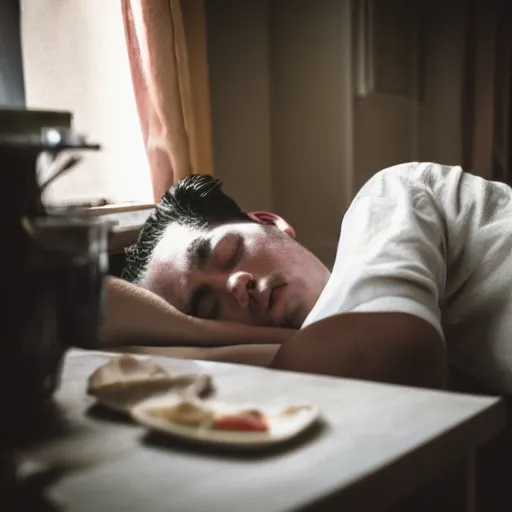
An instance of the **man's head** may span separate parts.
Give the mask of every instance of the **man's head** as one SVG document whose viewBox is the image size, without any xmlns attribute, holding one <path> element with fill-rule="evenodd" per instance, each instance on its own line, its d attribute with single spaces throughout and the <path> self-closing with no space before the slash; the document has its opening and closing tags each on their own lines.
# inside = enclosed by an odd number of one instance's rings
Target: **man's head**
<svg viewBox="0 0 512 512">
<path fill-rule="evenodd" d="M 329 277 L 329 271 L 312 253 L 295 241 L 293 229 L 279 216 L 265 212 L 244 213 L 235 202 L 221 191 L 221 181 L 210 176 L 196 175 L 180 180 L 163 197 L 141 231 L 137 244 L 128 250 L 124 278 L 154 292 L 182 311 L 193 316 L 240 322 L 249 324 L 299 328 L 317 300 Z"/>
</svg>

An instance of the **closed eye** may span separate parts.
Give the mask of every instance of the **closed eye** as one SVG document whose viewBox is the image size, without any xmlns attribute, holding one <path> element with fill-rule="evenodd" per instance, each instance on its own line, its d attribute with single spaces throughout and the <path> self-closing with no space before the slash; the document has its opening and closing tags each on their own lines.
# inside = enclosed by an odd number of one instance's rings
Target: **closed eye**
<svg viewBox="0 0 512 512">
<path fill-rule="evenodd" d="M 235 268 L 239 263 L 243 255 L 244 248 L 243 239 L 240 237 L 236 237 L 234 247 L 231 251 L 230 256 L 224 264 L 222 265 L 224 270 L 229 270 Z"/>
<path fill-rule="evenodd" d="M 195 317 L 206 319 L 217 319 L 219 312 L 219 304 L 210 286 L 204 285 L 195 290 L 191 297 L 189 305 L 186 311 L 188 315 Z"/>
<path fill-rule="evenodd" d="M 212 320 L 217 319 L 219 310 L 219 303 L 211 292 L 210 294 L 203 296 L 198 305 L 197 310 L 197 317 L 205 319 L 210 319 Z"/>
<path fill-rule="evenodd" d="M 216 320 L 219 318 L 219 304 L 217 300 L 216 299 L 212 299 L 205 312 L 200 317 L 205 319 Z"/>
<path fill-rule="evenodd" d="M 211 288 L 206 285 L 197 288 L 192 294 L 188 302 L 188 305 L 185 310 L 187 315 L 197 317 L 199 314 L 200 309 L 205 300 L 211 292 Z"/>
</svg>

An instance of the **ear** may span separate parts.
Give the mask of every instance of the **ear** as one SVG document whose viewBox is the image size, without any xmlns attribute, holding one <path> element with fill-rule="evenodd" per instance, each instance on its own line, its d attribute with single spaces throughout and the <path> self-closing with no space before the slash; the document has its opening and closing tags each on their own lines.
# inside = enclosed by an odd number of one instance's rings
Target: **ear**
<svg viewBox="0 0 512 512">
<path fill-rule="evenodd" d="M 248 217 L 252 220 L 261 224 L 268 224 L 273 225 L 283 232 L 287 234 L 293 238 L 296 236 L 295 231 L 291 225 L 287 221 L 281 217 L 275 214 L 269 212 L 261 211 L 251 212 L 247 213 Z"/>
</svg>

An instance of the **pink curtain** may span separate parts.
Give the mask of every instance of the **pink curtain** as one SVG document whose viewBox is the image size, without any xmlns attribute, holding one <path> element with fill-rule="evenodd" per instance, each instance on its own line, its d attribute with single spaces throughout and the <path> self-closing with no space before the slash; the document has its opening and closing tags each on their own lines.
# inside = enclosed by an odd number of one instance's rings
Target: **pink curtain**
<svg viewBox="0 0 512 512">
<path fill-rule="evenodd" d="M 206 40 L 206 26 L 203 0 L 122 0 L 124 25 L 135 97 L 150 168 L 155 202 L 159 199 L 174 182 L 186 176 L 199 173 L 212 174 L 212 150 Z"/>
</svg>

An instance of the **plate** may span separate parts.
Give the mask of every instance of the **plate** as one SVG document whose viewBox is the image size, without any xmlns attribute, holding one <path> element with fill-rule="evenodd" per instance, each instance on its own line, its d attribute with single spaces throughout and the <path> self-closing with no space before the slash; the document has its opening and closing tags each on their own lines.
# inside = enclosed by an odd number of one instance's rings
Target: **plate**
<svg viewBox="0 0 512 512">
<path fill-rule="evenodd" d="M 258 407 L 248 404 L 229 404 L 222 402 L 208 400 L 200 403 L 217 414 L 229 414 L 256 409 L 265 414 L 269 429 L 264 432 L 247 432 L 228 430 L 213 429 L 207 426 L 189 426 L 174 422 L 158 416 L 155 412 L 182 402 L 182 398 L 175 396 L 170 396 L 147 400 L 134 407 L 131 412 L 133 419 L 138 423 L 152 431 L 167 435 L 172 437 L 205 444 L 254 449 L 263 448 L 286 442 L 299 435 L 312 426 L 319 419 L 319 409 L 310 405 L 297 405 L 268 408 Z"/>
</svg>

